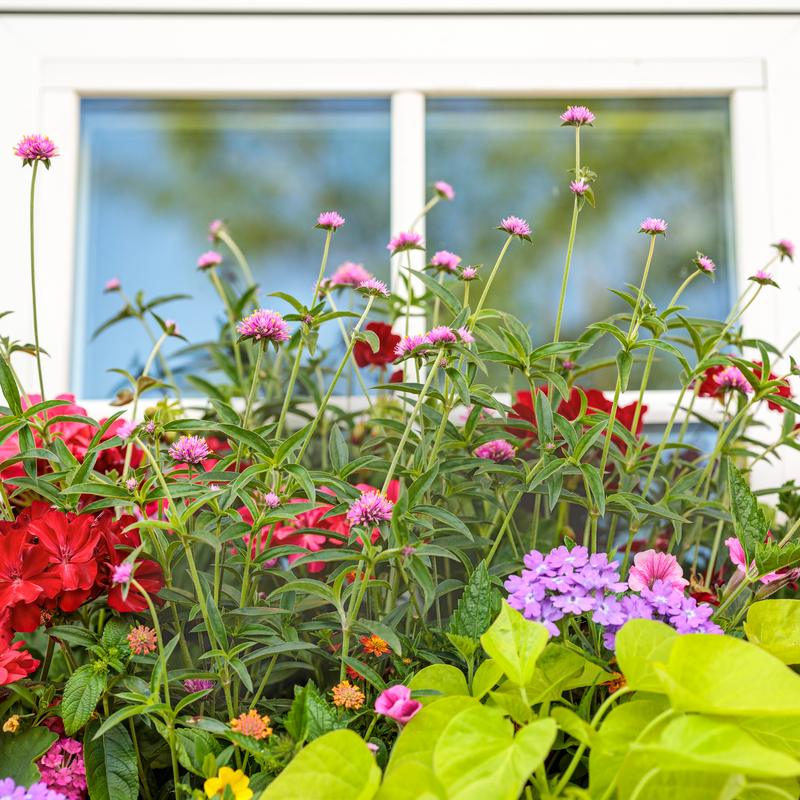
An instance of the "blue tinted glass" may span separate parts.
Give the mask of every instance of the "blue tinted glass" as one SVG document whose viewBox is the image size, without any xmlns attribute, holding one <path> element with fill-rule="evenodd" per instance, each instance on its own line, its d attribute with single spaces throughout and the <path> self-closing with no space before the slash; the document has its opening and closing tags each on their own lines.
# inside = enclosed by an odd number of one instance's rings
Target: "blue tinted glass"
<svg viewBox="0 0 800 800">
<path fill-rule="evenodd" d="M 593 100 L 589 105 L 597 117 L 594 127 L 581 129 L 581 163 L 596 172 L 596 210 L 586 205 L 580 214 L 560 339 L 576 339 L 588 324 L 629 308 L 605 287 L 625 290 L 625 283 L 640 283 L 650 239 L 636 233 L 644 217 L 661 217 L 669 223 L 667 239 L 658 238 L 646 290 L 658 307 L 664 309 L 683 280 L 696 268 L 691 262 L 699 249 L 717 263 L 716 284 L 701 275 L 694 279 L 679 301 L 691 316 L 725 318 L 731 306 L 734 272 L 731 238 L 730 130 L 727 98 Z M 429 179 L 452 182 L 457 194 L 453 203 L 440 203 L 427 219 L 428 251 L 447 249 L 461 255 L 464 264 L 484 264 L 484 281 L 496 259 L 506 236 L 492 229 L 508 214 L 528 219 L 535 246 L 512 244 L 489 294 L 488 305 L 512 313 L 530 327 L 534 343 L 552 340 L 572 214 L 573 197 L 568 188 L 575 162 L 575 128 L 559 126 L 566 102 L 543 100 L 429 99 L 427 103 L 427 172 Z M 678 387 L 678 365 L 667 356 L 654 365 L 648 387 L 655 389 Z M 616 373 L 614 367 L 581 377 L 582 385 L 613 390 Z M 591 350 L 591 359 L 614 354 L 617 342 L 608 337 Z"/>
<path fill-rule="evenodd" d="M 73 391 L 86 398 L 110 397 L 123 385 L 109 367 L 123 367 L 137 375 L 149 355 L 151 344 L 140 323 L 131 318 L 91 339 L 93 331 L 122 307 L 118 294 L 103 294 L 104 282 L 117 276 L 128 297 L 144 289 L 148 298 L 181 293 L 192 295 L 194 301 L 174 301 L 155 309 L 160 316 L 177 320 L 182 334 L 193 344 L 215 339 L 225 311 L 207 275 L 195 269 L 198 256 L 213 246 L 206 239 L 207 224 L 218 217 L 228 221 L 232 236 L 245 253 L 261 290 L 260 305 L 284 312 L 290 310 L 283 301 L 263 296 L 273 290 L 294 294 L 308 304 L 319 269 L 326 233 L 311 230 L 320 211 L 335 210 L 348 220 L 332 241 L 327 273 L 346 260 L 361 262 L 374 274 L 387 281 L 389 270 L 385 247 L 389 237 L 389 100 L 119 100 L 89 99 L 81 102 L 82 129 L 76 327 L 74 344 Z M 338 327 L 324 326 L 319 347 L 342 348 Z M 168 341 L 167 353 L 186 347 L 178 340 Z M 177 359 L 186 368 L 198 353 Z M 232 270 L 235 263 L 220 245 Z"/>
</svg>

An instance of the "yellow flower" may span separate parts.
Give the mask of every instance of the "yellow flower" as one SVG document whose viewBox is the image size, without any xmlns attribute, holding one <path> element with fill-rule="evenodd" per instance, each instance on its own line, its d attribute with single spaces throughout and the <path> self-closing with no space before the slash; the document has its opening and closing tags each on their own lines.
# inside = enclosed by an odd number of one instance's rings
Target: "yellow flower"
<svg viewBox="0 0 800 800">
<path fill-rule="evenodd" d="M 19 716 L 15 714 L 8 719 L 4 724 L 2 728 L 3 732 L 14 732 L 18 729 L 20 725 Z"/>
<path fill-rule="evenodd" d="M 253 796 L 253 791 L 248 788 L 250 778 L 246 777 L 241 769 L 234 772 L 230 767 L 222 767 L 219 772 L 217 777 L 207 779 L 204 784 L 204 789 L 208 798 L 212 798 L 216 794 L 222 795 L 226 786 L 230 786 L 236 800 L 250 800 Z"/>
</svg>

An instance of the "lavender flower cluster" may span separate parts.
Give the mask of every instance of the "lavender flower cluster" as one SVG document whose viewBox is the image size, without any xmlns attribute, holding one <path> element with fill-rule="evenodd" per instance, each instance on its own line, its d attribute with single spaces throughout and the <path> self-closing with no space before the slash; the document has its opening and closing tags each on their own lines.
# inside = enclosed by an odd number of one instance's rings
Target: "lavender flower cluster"
<svg viewBox="0 0 800 800">
<path fill-rule="evenodd" d="M 672 625 L 679 633 L 723 633 L 720 627 L 709 621 L 713 609 L 709 604 L 700 604 L 675 588 L 671 582 L 657 579 L 642 588 L 640 594 L 623 594 L 629 585 L 620 578 L 618 562 L 609 562 L 606 553 L 589 555 L 586 547 L 576 546 L 571 549 L 561 546 L 545 555 L 535 549 L 524 557 L 525 568 L 520 575 L 511 575 L 504 585 L 509 594 L 507 600 L 511 607 L 522 612 L 526 618 L 543 624 L 553 637 L 561 633 L 556 623 L 567 615 L 590 615 L 590 619 L 604 628 L 603 642 L 609 650 L 614 650 L 616 633 L 628 620 L 636 618 L 653 619 Z"/>
</svg>

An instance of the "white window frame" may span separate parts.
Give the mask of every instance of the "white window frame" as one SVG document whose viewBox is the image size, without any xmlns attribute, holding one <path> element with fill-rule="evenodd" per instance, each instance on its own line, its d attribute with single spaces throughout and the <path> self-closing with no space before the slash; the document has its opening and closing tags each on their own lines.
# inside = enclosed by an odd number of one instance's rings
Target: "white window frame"
<svg viewBox="0 0 800 800">
<path fill-rule="evenodd" d="M 9 147 L 27 132 L 45 132 L 59 144 L 62 155 L 37 183 L 37 281 L 41 342 L 50 355 L 43 366 L 49 395 L 68 389 L 74 306 L 80 100 L 84 97 L 254 97 L 389 96 L 392 109 L 391 230 L 405 229 L 425 202 L 425 96 L 572 97 L 583 103 L 602 96 L 729 96 L 731 105 L 735 249 L 738 287 L 771 256 L 769 244 L 784 236 L 799 239 L 800 199 L 793 181 L 794 141 L 800 128 L 800 18 L 790 14 L 741 14 L 755 5 L 741 0 L 707 0 L 707 9 L 738 11 L 739 15 L 553 15 L 554 8 L 642 10 L 651 5 L 634 0 L 541 2 L 510 0 L 499 10 L 533 9 L 544 14 L 364 14 L 292 15 L 285 10 L 331 8 L 332 2 L 245 0 L 233 6 L 205 0 L 175 0 L 168 6 L 160 0 L 155 7 L 184 10 L 267 10 L 280 14 L 80 14 L 0 12 L 0 80 L 3 102 L 0 138 Z M 0 159 L 0 217 L 5 224 L 5 307 L 16 312 L 3 320 L 3 332 L 26 341 L 32 341 L 27 243 L 29 174 L 10 156 Z M 779 268 L 780 291 L 765 290 L 744 317 L 750 334 L 782 345 L 796 333 L 798 272 L 787 265 Z M 87 0 L 81 6 L 67 0 L 19 0 L 17 8 L 108 10 L 109 2 Z M 667 421 L 677 391 L 650 391 L 648 421 Z M 335 2 L 339 10 L 420 10 L 419 2 Z M 477 0 L 441 0 L 433 10 L 493 10 Z M 34 360 L 20 358 L 17 365 L 28 387 L 36 385 Z M 125 9 L 154 10 L 151 0 L 128 0 Z M 82 398 L 92 412 L 103 413 L 105 402 Z M 774 0 L 775 9 L 797 9 L 797 2 Z M 694 0 L 675 4 L 676 9 L 698 8 Z M 781 422 L 775 414 L 763 418 L 773 428 Z M 579 281 L 581 265 L 576 263 L 571 278 Z M 794 469 L 784 461 L 784 478 Z"/>
</svg>

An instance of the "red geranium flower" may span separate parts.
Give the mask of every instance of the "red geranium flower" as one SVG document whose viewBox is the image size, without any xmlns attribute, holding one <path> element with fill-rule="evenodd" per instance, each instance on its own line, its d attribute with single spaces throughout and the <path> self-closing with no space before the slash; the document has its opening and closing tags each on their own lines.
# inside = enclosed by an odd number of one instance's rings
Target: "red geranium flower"
<svg viewBox="0 0 800 800">
<path fill-rule="evenodd" d="M 793 395 L 787 381 L 783 380 L 780 385 L 772 390 L 772 394 L 776 394 L 787 399 L 792 399 Z M 762 380 L 762 370 L 763 364 L 760 360 L 754 362 L 753 372 L 758 379 Z M 769 409 L 784 413 L 784 408 L 780 405 L 767 399 Z M 779 377 L 770 371 L 768 378 L 769 381 L 777 380 Z"/>
<path fill-rule="evenodd" d="M 401 341 L 401 337 L 393 333 L 391 325 L 381 322 L 370 322 L 365 329 L 375 333 L 379 340 L 379 349 L 373 353 L 371 345 L 365 341 L 359 340 L 355 344 L 353 353 L 358 366 L 362 368 L 366 366 L 373 365 L 383 368 L 395 360 L 395 347 Z"/>
<path fill-rule="evenodd" d="M 0 649 L 0 685 L 6 685 L 24 678 L 36 670 L 41 661 L 36 660 L 26 651 L 21 649 L 25 643 L 20 641 L 8 647 Z"/>
</svg>

